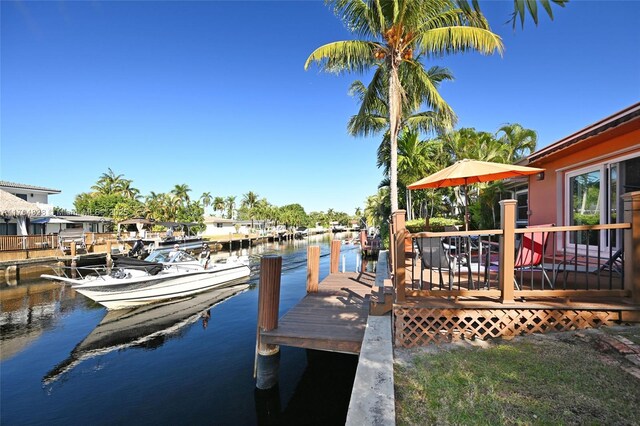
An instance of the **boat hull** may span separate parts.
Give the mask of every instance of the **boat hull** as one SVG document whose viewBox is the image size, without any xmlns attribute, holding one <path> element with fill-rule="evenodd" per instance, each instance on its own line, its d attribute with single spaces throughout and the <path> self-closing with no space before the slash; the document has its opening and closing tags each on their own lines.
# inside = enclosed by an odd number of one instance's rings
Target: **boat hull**
<svg viewBox="0 0 640 426">
<path fill-rule="evenodd" d="M 193 273 L 159 275 L 142 282 L 124 283 L 120 285 L 112 285 L 98 286 L 95 282 L 87 285 L 74 285 L 73 288 L 81 294 L 103 305 L 108 309 L 122 309 L 190 295 L 214 288 L 235 284 L 250 276 L 250 270 L 248 266 L 243 265 L 229 268 L 211 271 L 207 270 Z"/>
</svg>

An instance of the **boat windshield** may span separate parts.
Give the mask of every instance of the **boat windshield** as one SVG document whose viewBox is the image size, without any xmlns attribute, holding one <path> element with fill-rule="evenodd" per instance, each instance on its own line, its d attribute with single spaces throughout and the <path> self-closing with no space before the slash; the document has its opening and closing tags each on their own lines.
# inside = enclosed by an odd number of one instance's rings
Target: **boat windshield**
<svg viewBox="0 0 640 426">
<path fill-rule="evenodd" d="M 192 256 L 184 251 L 174 251 L 168 252 L 158 251 L 154 251 L 144 260 L 154 262 L 166 263 L 181 262 L 186 262 L 197 261 L 197 259 Z"/>
</svg>

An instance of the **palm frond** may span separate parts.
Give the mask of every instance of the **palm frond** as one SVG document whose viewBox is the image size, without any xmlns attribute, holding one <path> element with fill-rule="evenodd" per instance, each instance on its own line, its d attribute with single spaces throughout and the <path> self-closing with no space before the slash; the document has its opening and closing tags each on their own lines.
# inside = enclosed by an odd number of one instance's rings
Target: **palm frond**
<svg viewBox="0 0 640 426">
<path fill-rule="evenodd" d="M 385 21 L 380 19 L 379 14 L 375 7 L 371 7 L 368 3 L 362 0 L 325 0 L 325 3 L 332 6 L 334 14 L 343 21 L 349 31 L 362 37 L 373 38 L 384 30 Z"/>
<path fill-rule="evenodd" d="M 496 50 L 501 56 L 504 48 L 501 38 L 489 30 L 480 28 L 460 26 L 441 28 L 433 29 L 423 34 L 417 42 L 422 50 L 440 55 L 471 50 L 477 51 L 483 54 L 491 54 Z"/>
<path fill-rule="evenodd" d="M 338 74 L 346 72 L 364 72 L 376 63 L 373 53 L 375 49 L 381 47 L 378 43 L 366 41 L 354 40 L 349 40 L 345 41 L 339 41 L 326 44 L 316 49 L 306 60 L 304 66 L 307 70 L 312 62 L 316 62 L 321 70 Z"/>
</svg>

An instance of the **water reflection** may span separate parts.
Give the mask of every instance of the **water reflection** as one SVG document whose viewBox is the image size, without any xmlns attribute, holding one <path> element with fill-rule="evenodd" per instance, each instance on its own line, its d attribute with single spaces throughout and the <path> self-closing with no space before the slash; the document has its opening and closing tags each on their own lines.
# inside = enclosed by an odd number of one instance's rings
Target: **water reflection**
<svg viewBox="0 0 640 426">
<path fill-rule="evenodd" d="M 147 349 L 154 349 L 162 345 L 166 339 L 175 336 L 186 326 L 202 320 L 202 327 L 206 328 L 211 317 L 210 308 L 220 302 L 247 289 L 248 283 L 225 288 L 213 290 L 188 297 L 155 304 L 146 305 L 135 308 L 109 311 L 91 333 L 82 340 L 71 352 L 68 358 L 57 365 L 43 377 L 43 384 L 48 385 L 59 379 L 66 373 L 85 360 L 106 354 L 113 351 L 133 347 L 143 347 Z"/>
<path fill-rule="evenodd" d="M 4 361 L 14 356 L 23 350 L 39 338 L 43 331 L 54 326 L 64 306 L 64 302 L 75 299 L 76 292 L 57 283 L 44 283 L 25 285 L 13 287 L 5 287 L 0 290 L 0 360 Z"/>
</svg>

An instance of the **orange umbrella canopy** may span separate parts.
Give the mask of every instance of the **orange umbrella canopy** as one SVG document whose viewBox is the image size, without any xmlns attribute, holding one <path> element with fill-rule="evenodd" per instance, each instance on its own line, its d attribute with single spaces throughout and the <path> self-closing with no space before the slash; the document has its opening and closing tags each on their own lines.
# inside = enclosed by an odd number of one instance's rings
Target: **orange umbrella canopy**
<svg viewBox="0 0 640 426">
<path fill-rule="evenodd" d="M 509 164 L 487 162 L 467 159 L 463 159 L 444 169 L 407 186 L 410 190 L 429 188 L 436 188 L 470 184 L 504 179 L 513 177 L 530 175 L 539 173 L 544 171 L 544 169 L 520 166 Z"/>
<path fill-rule="evenodd" d="M 513 177 L 530 175 L 539 173 L 544 171 L 544 169 L 520 166 L 509 164 L 497 163 L 466 159 L 463 159 L 444 169 L 407 186 L 408 189 L 412 190 L 428 188 L 437 188 L 461 185 L 465 187 L 465 228 L 468 231 L 470 222 L 468 193 L 466 187 L 469 184 L 499 180 Z"/>
</svg>

